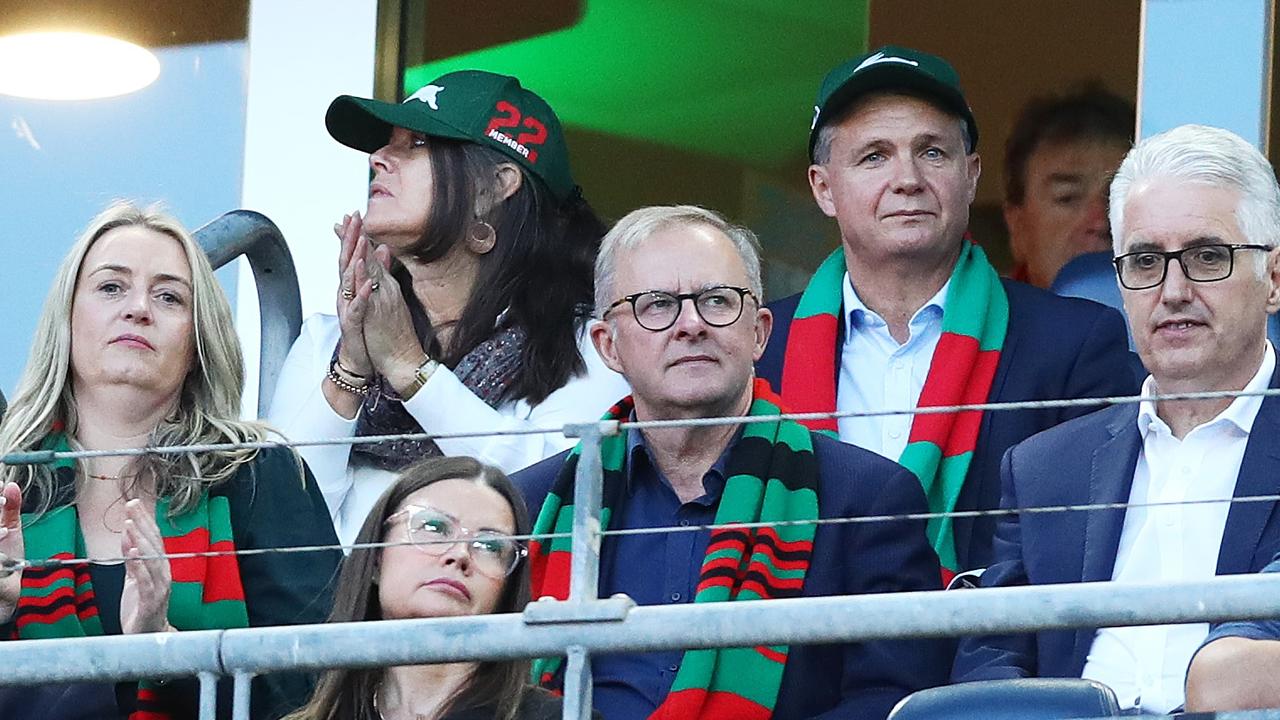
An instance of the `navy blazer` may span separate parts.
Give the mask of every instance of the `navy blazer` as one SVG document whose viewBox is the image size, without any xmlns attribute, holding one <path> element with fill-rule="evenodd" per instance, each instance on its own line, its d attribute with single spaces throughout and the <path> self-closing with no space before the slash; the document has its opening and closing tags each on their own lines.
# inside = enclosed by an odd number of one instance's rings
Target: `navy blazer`
<svg viewBox="0 0 1280 720">
<path fill-rule="evenodd" d="M 1142 442 L 1137 425 L 1137 404 L 1113 407 L 1066 423 L 1015 445 L 1005 456 L 1001 468 L 1005 507 L 1027 507 L 1127 502 Z M 1109 581 L 1112 576 L 1125 516 L 1123 509 L 1056 513 L 1040 513 L 1001 519 L 995 540 L 997 562 L 981 577 L 983 586 Z M 991 636 L 962 639 L 953 670 L 954 681 L 1018 677 L 1080 677 L 1097 628 L 1082 628 L 1008 636 Z M 1234 503 L 1229 510 L 1215 571 L 1220 575 L 1259 572 L 1280 548 L 1280 517 L 1275 502 Z M 1234 491 L 1236 497 L 1276 494 L 1280 486 L 1280 397 L 1266 397 L 1251 430 Z M 1270 387 L 1280 386 L 1279 369 L 1272 377 Z"/>
<path fill-rule="evenodd" d="M 1134 356 L 1128 349 L 1127 331 L 1119 312 L 1090 301 L 1060 297 L 1023 283 L 1003 279 L 1009 302 L 1009 326 L 988 401 L 997 402 L 1133 395 L 1141 389 Z M 1085 407 L 991 412 L 984 413 L 974 454 L 957 503 L 957 510 L 993 509 L 1000 503 L 999 462 L 1008 447 L 1036 433 L 1097 409 Z M 987 567 L 992 561 L 991 541 L 996 525 L 995 518 L 955 518 L 953 527 L 960 570 Z M 757 373 L 781 393 L 783 358 L 799 294 L 768 305 L 774 315 L 774 329 L 763 356 L 757 364 Z M 845 324 L 841 321 L 837 346 L 837 374 Z"/>
<path fill-rule="evenodd" d="M 885 718 L 895 703 L 910 692 L 944 683 L 955 643 L 947 640 L 887 640 L 871 642 L 790 647 L 773 720 L 798 720 L 802 718 Z M 899 521 L 818 525 L 802 593 L 804 597 L 939 589 L 940 579 L 938 559 L 927 542 L 923 521 Z M 866 450 L 815 433 L 814 448 L 819 470 L 819 515 L 826 518 L 905 514 L 924 511 L 925 499 L 920 484 L 904 468 Z M 511 476 L 536 515 L 566 457 L 566 451 Z M 601 552 L 600 597 L 617 593 L 611 578 L 626 569 L 613 567 L 609 545 L 619 538 L 606 536 Z M 695 555 L 700 559 L 705 552 L 709 531 L 702 531 Z M 611 716 L 609 707 L 596 706 L 608 720 L 631 720 Z M 688 568 L 695 582 L 701 566 Z"/>
</svg>

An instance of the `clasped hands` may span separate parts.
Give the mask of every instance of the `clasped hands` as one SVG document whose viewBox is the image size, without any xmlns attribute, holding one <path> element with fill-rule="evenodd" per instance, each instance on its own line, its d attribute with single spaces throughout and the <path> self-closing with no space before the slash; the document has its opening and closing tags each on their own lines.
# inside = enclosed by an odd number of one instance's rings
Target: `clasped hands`
<svg viewBox="0 0 1280 720">
<path fill-rule="evenodd" d="M 412 323 L 407 304 L 398 284 L 391 274 L 392 258 L 389 248 L 384 245 L 375 247 L 362 232 L 362 217 L 358 212 L 346 216 L 333 228 L 341 243 L 338 266 L 340 282 L 336 306 L 341 332 L 338 360 L 346 370 L 361 375 L 380 374 L 398 391 L 409 386 L 425 355 Z"/>
</svg>

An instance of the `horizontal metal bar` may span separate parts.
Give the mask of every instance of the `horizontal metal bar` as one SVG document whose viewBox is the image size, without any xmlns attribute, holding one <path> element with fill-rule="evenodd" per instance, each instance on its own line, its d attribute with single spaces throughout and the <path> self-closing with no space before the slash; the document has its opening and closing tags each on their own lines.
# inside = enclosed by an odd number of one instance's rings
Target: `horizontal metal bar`
<svg viewBox="0 0 1280 720">
<path fill-rule="evenodd" d="M 364 667 L 559 655 L 576 645 L 590 655 L 686 648 L 849 642 L 883 638 L 911 638 L 1026 632 L 1044 629 L 1162 624 L 1280 617 L 1280 574 L 1221 577 L 1203 581 L 1170 583 L 1094 583 L 940 592 L 928 592 L 638 607 L 619 622 L 528 624 L 517 614 L 261 628 L 77 639 L 0 642 L 0 686 L 63 681 L 189 676 L 205 670 L 219 674 L 338 667 Z"/>
<path fill-rule="evenodd" d="M 1280 617 L 1280 578 L 1280 574 L 1214 578 L 1206 581 L 1158 584 L 1094 583 L 1029 587 L 789 599 L 763 602 L 715 603 L 636 607 L 623 622 L 527 625 L 515 614 L 357 624 L 230 630 L 223 637 L 223 661 L 226 667 L 266 672 L 288 668 L 354 667 L 562 655 L 571 645 L 580 645 L 590 655 L 670 649 L 864 641 L 881 638 L 921 638 L 1068 628 L 1158 624 Z"/>
<path fill-rule="evenodd" d="M 128 679 L 159 679 L 195 676 L 202 672 L 223 674 L 220 656 L 220 642 L 223 630 L 159 633 L 102 637 L 25 640 L 0 642 L 0 664 L 5 670 L 0 676 L 0 686 L 82 681 L 110 681 Z"/>
</svg>

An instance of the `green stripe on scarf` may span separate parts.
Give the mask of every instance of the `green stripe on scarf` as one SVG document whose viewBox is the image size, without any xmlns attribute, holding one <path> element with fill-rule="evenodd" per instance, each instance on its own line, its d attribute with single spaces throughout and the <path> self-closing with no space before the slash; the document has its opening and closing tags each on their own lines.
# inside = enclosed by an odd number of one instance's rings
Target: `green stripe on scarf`
<svg viewBox="0 0 1280 720">
<path fill-rule="evenodd" d="M 1008 299 L 1000 280 L 981 248 L 966 240 L 950 280 L 942 321 L 942 332 L 921 392 L 917 407 L 987 403 L 1008 328 Z M 838 331 L 842 316 L 843 283 L 846 271 L 842 250 L 837 249 L 822 263 L 801 296 L 787 342 L 780 390 L 784 406 L 791 412 L 832 412 L 836 410 Z M 898 460 L 922 482 L 931 512 L 942 513 L 954 511 L 977 442 L 982 413 L 974 412 L 914 416 L 907 446 Z M 930 520 L 926 532 L 947 574 L 959 570 L 951 518 Z M 839 430 L 835 419 L 805 422 L 812 429 L 834 434 Z"/>
<path fill-rule="evenodd" d="M 797 422 L 747 423 L 728 459 L 726 484 L 716 512 L 715 525 L 812 520 L 818 519 L 817 472 L 810 432 Z M 656 720 L 726 720 L 741 718 L 764 720 L 771 717 L 780 687 L 788 647 L 687 650 L 668 696 L 650 717 Z M 721 528 L 712 530 L 693 602 L 701 603 L 800 596 L 812 551 L 814 523 L 752 529 Z M 549 543 L 531 542 L 531 567 L 534 596 L 567 597 L 569 584 L 570 540 L 555 538 Z M 534 527 L 534 535 L 567 532 L 572 528 L 574 475 L 581 447 L 572 451 L 545 500 Z M 603 488 L 601 528 L 608 528 L 608 519 L 617 515 L 625 494 L 626 436 L 618 435 L 602 439 Z M 778 415 L 780 403 L 765 383 L 757 379 L 749 415 Z M 563 659 L 557 657 L 534 660 L 533 682 L 553 684 Z M 634 408 L 629 398 L 614 406 L 604 418 L 626 420 Z"/>
<path fill-rule="evenodd" d="M 28 568 L 23 571 L 22 588 L 13 622 L 18 639 L 35 639 L 98 636 L 103 634 L 87 563 Z M 232 554 L 211 557 L 171 558 L 172 579 L 167 621 L 179 630 L 225 629 L 249 626 L 236 555 Z M 193 509 L 170 519 L 168 498 L 157 500 L 156 515 L 166 554 L 235 550 L 227 498 L 204 494 Z M 69 559 L 87 557 L 75 505 L 66 503 L 36 517 L 27 514 L 23 516 L 25 552 L 28 560 Z M 137 718 L 163 718 L 164 714 L 142 709 L 154 705 L 154 685 L 146 681 L 139 682 Z M 58 486 L 74 487 L 76 466 L 67 459 L 52 464 Z M 65 435 L 51 435 L 41 444 L 41 449 L 59 451 L 70 450 Z"/>
</svg>

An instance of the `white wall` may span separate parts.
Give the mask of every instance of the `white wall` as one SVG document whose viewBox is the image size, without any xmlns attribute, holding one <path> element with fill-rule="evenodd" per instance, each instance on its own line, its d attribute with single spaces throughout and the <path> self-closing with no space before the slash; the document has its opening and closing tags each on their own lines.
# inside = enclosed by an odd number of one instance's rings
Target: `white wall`
<svg viewBox="0 0 1280 720">
<path fill-rule="evenodd" d="M 376 0 L 251 0 L 248 37 L 248 79 L 242 207 L 264 213 L 280 227 L 289 244 L 298 272 L 304 318 L 317 312 L 333 312 L 337 285 L 336 262 L 338 244 L 331 228 L 345 213 L 364 208 L 368 181 L 366 155 L 337 144 L 327 133 L 323 120 L 328 104 L 341 93 L 372 97 L 375 66 Z M 248 416 L 256 409 L 259 332 L 258 304 L 253 280 L 247 264 L 242 262 L 237 304 L 237 325 L 244 348 L 248 379 L 243 406 Z"/>
</svg>

